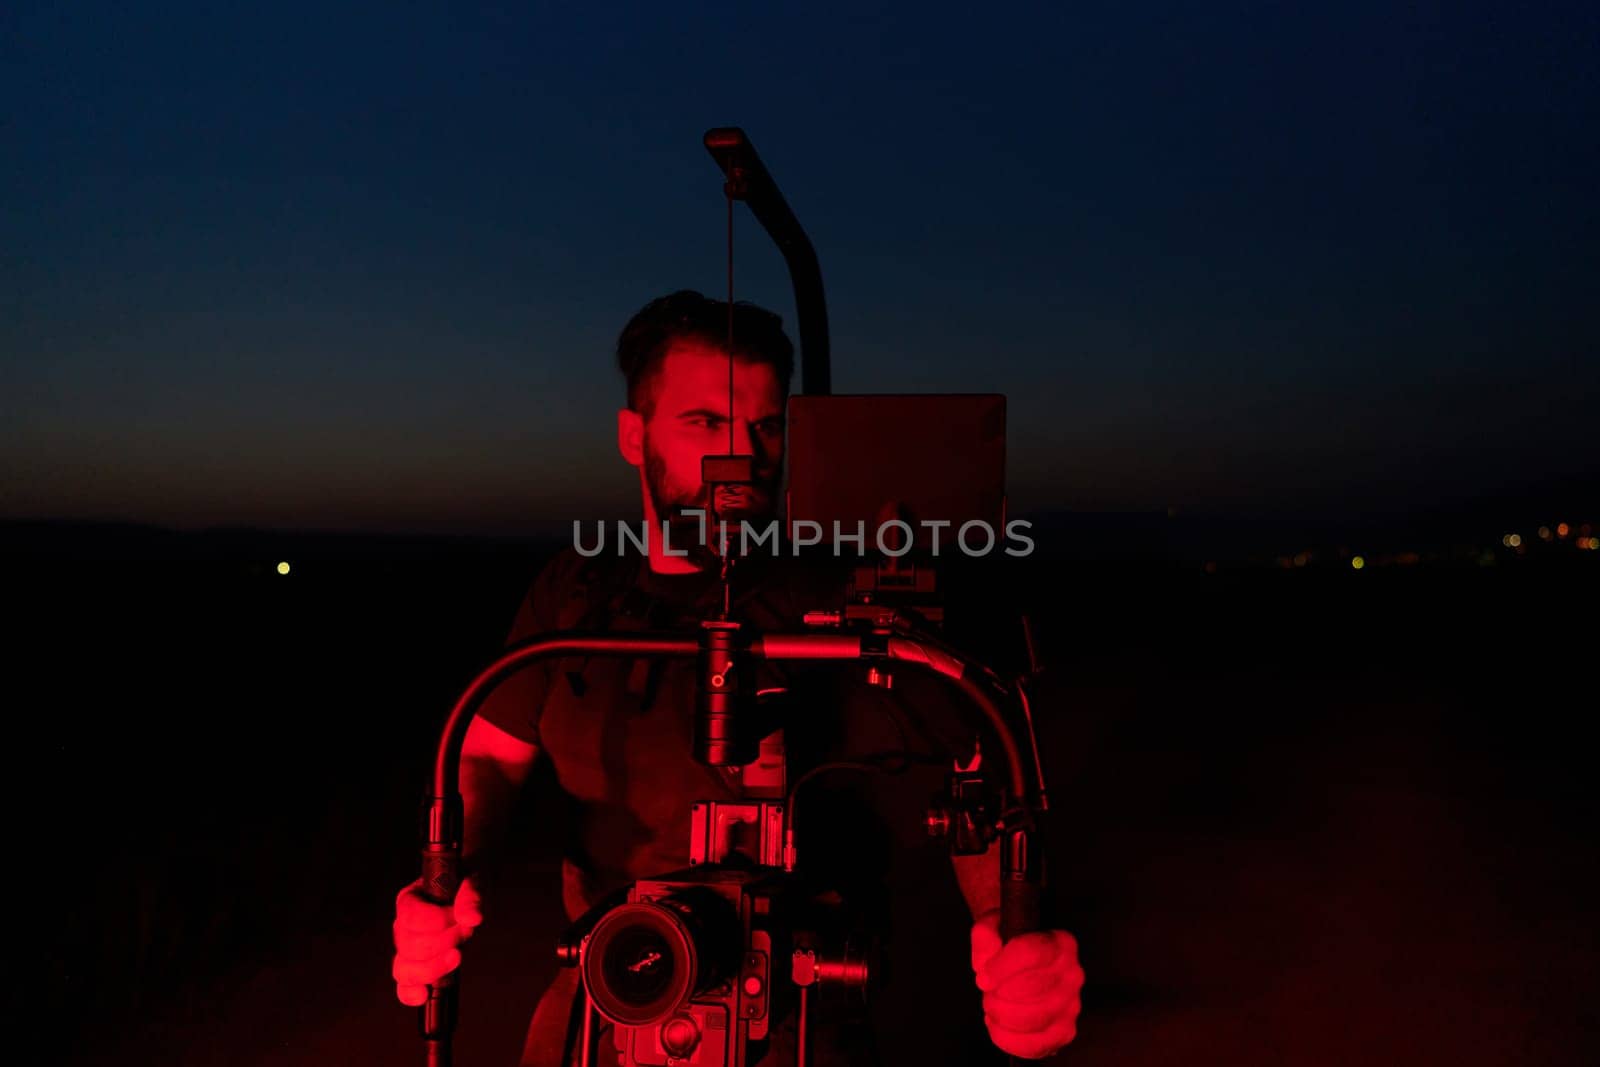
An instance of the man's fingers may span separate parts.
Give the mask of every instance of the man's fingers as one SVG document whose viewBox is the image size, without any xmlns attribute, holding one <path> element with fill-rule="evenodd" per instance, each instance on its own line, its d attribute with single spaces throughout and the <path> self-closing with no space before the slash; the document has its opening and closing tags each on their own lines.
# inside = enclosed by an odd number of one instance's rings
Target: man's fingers
<svg viewBox="0 0 1600 1067">
<path fill-rule="evenodd" d="M 470 936 L 470 931 L 481 924 L 483 919 L 480 893 L 470 877 L 462 880 L 453 904 L 453 913 L 456 923 L 466 931 L 463 936 Z"/>
<path fill-rule="evenodd" d="M 1000 951 L 977 975 L 977 985 L 985 992 L 999 988 L 1014 974 L 1050 965 L 1065 951 L 1076 957 L 1076 944 L 1070 935 L 1062 931 L 1046 931 L 1023 934 L 1006 943 Z"/>
<path fill-rule="evenodd" d="M 418 879 L 400 891 L 396 898 L 396 915 L 393 926 L 393 938 L 396 951 L 392 969 L 398 999 L 405 1004 L 415 1006 L 426 1003 L 428 986 L 459 967 L 461 959 L 459 944 L 468 938 L 482 921 L 480 896 L 470 879 L 463 879 L 452 906 L 440 906 L 422 895 L 422 881 Z"/>
<path fill-rule="evenodd" d="M 483 921 L 483 914 L 473 906 L 464 907 L 458 902 L 453 914 L 454 923 L 460 930 L 462 939 L 470 937 L 475 930 Z"/>
<path fill-rule="evenodd" d="M 427 960 L 412 960 L 396 955 L 392 969 L 392 976 L 398 985 L 430 984 L 444 975 L 453 971 L 460 965 L 461 955 L 459 949 L 452 949 L 445 953 Z"/>
<path fill-rule="evenodd" d="M 451 910 L 431 902 L 421 895 L 419 886 L 414 884 L 401 892 L 396 901 L 396 929 L 403 929 L 417 933 L 433 933 L 447 928 L 454 921 Z"/>
<path fill-rule="evenodd" d="M 986 918 L 978 919 L 972 927 L 971 936 L 971 960 L 972 968 L 975 973 L 982 971 L 984 967 L 1001 950 L 1003 943 L 997 929 L 997 919 Z"/>
<path fill-rule="evenodd" d="M 985 1015 L 993 1024 L 1018 1033 L 1034 1034 L 1048 1030 L 1065 1021 L 1076 1020 L 1080 1007 L 1076 997 L 1052 997 L 1029 1002 L 999 1000 L 992 993 L 984 995 L 983 1004 Z"/>
<path fill-rule="evenodd" d="M 1030 1059 L 1038 1059 L 1049 1055 L 1070 1043 L 1076 1037 L 1076 1023 L 1064 1021 L 1043 1031 L 1027 1033 L 1010 1030 L 986 1017 L 986 1024 L 992 1042 L 1001 1050 L 1015 1056 Z"/>
<path fill-rule="evenodd" d="M 462 882 L 452 906 L 447 907 L 434 903 L 422 894 L 420 879 L 403 889 L 396 899 L 396 928 L 419 933 L 433 933 L 455 924 L 470 932 L 483 922 L 481 897 L 469 878 Z"/>
<path fill-rule="evenodd" d="M 394 942 L 397 954 L 403 958 L 416 961 L 425 961 L 435 958 L 456 947 L 466 937 L 466 932 L 455 926 L 428 933 L 420 933 L 402 928 L 397 920 L 394 931 Z"/>
<path fill-rule="evenodd" d="M 985 994 L 986 998 L 992 997 L 999 1001 L 1030 1002 L 1045 996 L 1056 990 L 1064 982 L 1061 975 L 1055 968 L 1039 968 L 1014 975 L 999 986 Z"/>
<path fill-rule="evenodd" d="M 427 984 L 399 983 L 397 987 L 397 996 L 400 1002 L 408 1006 L 419 1007 L 426 1003 L 428 994 L 428 988 Z"/>
</svg>

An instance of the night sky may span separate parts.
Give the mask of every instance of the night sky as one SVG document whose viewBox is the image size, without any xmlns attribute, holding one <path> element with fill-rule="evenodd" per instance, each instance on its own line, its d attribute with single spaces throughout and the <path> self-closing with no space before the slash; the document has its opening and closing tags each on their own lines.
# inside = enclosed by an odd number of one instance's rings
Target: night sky
<svg viewBox="0 0 1600 1067">
<path fill-rule="evenodd" d="M 1585 478 L 1595 472 L 1599 350 L 1600 7 L 1572 4 L 1249 4 L 843 7 L 446 5 L 306 6 L 5 4 L 0 30 L 0 518 L 95 518 L 162 524 L 497 532 L 637 510 L 637 484 L 614 450 L 616 331 L 649 298 L 679 287 L 726 294 L 722 178 L 700 142 L 710 126 L 744 126 L 817 246 L 830 302 L 836 391 L 999 391 L 1009 396 L 1013 512 L 1058 508 L 1302 516 L 1402 510 Z M 736 294 L 795 318 L 782 258 L 742 207 L 736 217 Z"/>
</svg>

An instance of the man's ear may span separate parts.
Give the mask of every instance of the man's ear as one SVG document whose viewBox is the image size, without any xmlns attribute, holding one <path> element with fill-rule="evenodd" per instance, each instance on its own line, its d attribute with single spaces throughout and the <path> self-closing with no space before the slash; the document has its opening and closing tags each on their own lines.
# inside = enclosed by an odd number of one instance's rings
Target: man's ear
<svg viewBox="0 0 1600 1067">
<path fill-rule="evenodd" d="M 617 429 L 617 440 L 619 451 L 626 462 L 635 467 L 641 467 L 643 463 L 643 418 L 641 414 L 628 408 L 618 410 Z"/>
</svg>

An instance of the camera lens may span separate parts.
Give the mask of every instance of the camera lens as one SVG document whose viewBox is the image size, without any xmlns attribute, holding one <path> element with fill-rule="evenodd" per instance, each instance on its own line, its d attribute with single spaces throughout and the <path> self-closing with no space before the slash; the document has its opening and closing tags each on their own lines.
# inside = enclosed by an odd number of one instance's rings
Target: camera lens
<svg viewBox="0 0 1600 1067">
<path fill-rule="evenodd" d="M 582 951 L 580 970 L 585 987 L 599 1012 L 616 1024 L 636 1027 L 657 1025 L 670 1017 L 692 997 L 736 972 L 743 941 L 739 916 L 732 903 L 703 888 L 688 888 L 657 900 L 628 902 L 609 911 L 595 926 Z"/>
<path fill-rule="evenodd" d="M 677 912 L 653 903 L 629 903 L 612 910 L 596 925 L 583 956 L 583 980 L 598 1010 L 618 1025 L 649 1026 L 669 1016 L 690 994 L 696 984 L 697 956 L 692 937 Z"/>
<path fill-rule="evenodd" d="M 620 1000 L 630 1005 L 643 1006 L 655 1003 L 670 989 L 678 964 L 671 944 L 655 929 L 639 924 L 620 931 L 610 942 L 601 961 L 601 970 L 607 985 Z"/>
</svg>

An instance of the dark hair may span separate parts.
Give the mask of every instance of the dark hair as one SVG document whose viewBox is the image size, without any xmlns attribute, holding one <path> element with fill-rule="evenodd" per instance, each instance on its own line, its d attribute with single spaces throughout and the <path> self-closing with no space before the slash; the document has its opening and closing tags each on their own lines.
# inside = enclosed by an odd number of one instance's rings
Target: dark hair
<svg viewBox="0 0 1600 1067">
<path fill-rule="evenodd" d="M 727 347 L 729 303 L 711 298 L 693 290 L 680 290 L 651 301 L 632 317 L 622 331 L 617 342 L 617 362 L 627 382 L 627 402 L 630 409 L 646 414 L 654 379 L 672 342 L 691 339 L 725 351 Z M 736 359 L 772 365 L 786 394 L 795 368 L 793 345 L 782 329 L 782 319 L 776 314 L 744 300 L 733 303 L 733 327 L 734 355 Z"/>
</svg>

